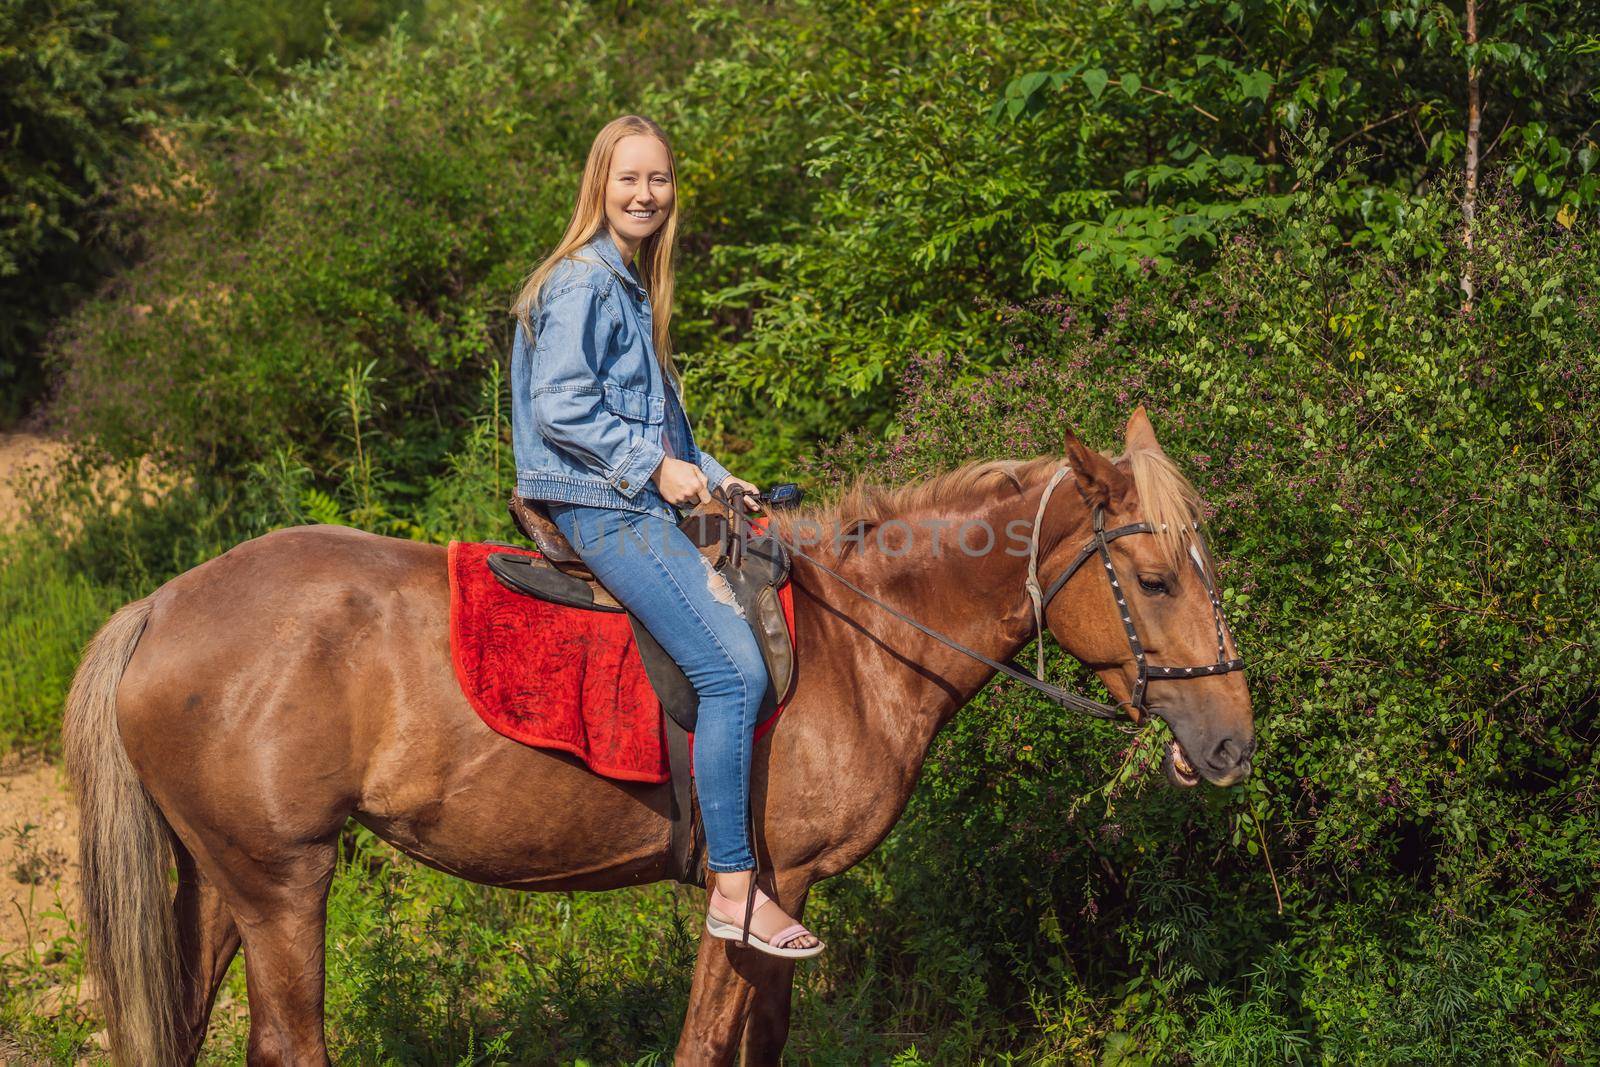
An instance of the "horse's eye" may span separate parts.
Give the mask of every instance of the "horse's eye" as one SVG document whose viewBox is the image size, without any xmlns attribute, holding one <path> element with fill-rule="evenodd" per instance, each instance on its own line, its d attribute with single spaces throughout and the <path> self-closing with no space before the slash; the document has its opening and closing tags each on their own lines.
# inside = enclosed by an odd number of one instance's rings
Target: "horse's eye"
<svg viewBox="0 0 1600 1067">
<path fill-rule="evenodd" d="M 1168 585 L 1163 579 L 1146 577 L 1141 575 L 1139 581 L 1142 590 L 1151 595 L 1165 595 L 1168 591 Z"/>
</svg>

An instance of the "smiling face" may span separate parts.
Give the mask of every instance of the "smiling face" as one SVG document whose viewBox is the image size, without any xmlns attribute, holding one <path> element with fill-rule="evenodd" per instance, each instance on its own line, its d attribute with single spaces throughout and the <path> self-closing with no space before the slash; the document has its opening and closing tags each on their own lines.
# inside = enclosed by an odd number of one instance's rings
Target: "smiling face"
<svg viewBox="0 0 1600 1067">
<path fill-rule="evenodd" d="M 625 259 L 631 259 L 640 243 L 663 226 L 674 205 L 675 191 L 668 150 L 660 140 L 647 134 L 633 134 L 618 141 L 613 154 L 605 187 L 605 215 L 611 235 Z"/>
</svg>

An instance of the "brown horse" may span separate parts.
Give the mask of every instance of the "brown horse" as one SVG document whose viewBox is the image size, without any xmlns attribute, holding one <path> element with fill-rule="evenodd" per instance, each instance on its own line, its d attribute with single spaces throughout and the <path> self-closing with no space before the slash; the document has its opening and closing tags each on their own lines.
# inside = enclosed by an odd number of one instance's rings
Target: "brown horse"
<svg viewBox="0 0 1600 1067">
<path fill-rule="evenodd" d="M 599 779 L 568 755 L 524 746 L 491 731 L 467 705 L 451 669 L 444 548 L 319 525 L 280 530 L 236 547 L 120 610 L 91 642 L 73 684 L 63 724 L 68 765 L 80 800 L 85 935 L 118 1062 L 148 1067 L 194 1062 L 219 984 L 236 950 L 245 947 L 252 1064 L 324 1064 L 325 908 L 341 829 L 351 817 L 417 860 L 479 883 L 529 890 L 599 890 L 667 877 L 669 786 Z M 950 535 L 966 521 L 1031 530 L 1048 482 L 1064 462 L 1072 468 L 1037 529 L 1039 581 L 1049 584 L 1091 535 L 1091 506 L 1104 507 L 1108 526 L 1142 520 L 1164 525 L 1157 536 L 1121 537 L 1110 548 L 1150 665 L 1211 663 L 1220 637 L 1191 528 L 1201 502 L 1164 455 L 1141 408 L 1128 421 L 1125 455 L 1109 461 L 1066 433 L 1066 456 L 975 463 L 893 491 L 858 485 L 834 505 L 773 516 L 776 533 L 848 523 L 854 531 L 899 526 L 891 545 L 815 549 L 853 582 L 914 618 L 1003 663 L 1034 637 L 1025 550 L 957 551 Z M 799 557 L 793 567 L 798 678 L 783 720 L 756 748 L 752 778 L 757 847 L 777 900 L 799 917 L 811 885 L 862 860 L 901 816 L 935 734 L 996 672 L 897 619 Z M 681 1063 L 778 1062 L 788 1034 L 793 963 L 704 936 L 677 1053 Z M 1230 784 L 1246 776 L 1255 740 L 1243 674 L 1149 682 L 1148 707 L 1168 722 L 1181 746 L 1178 781 Z M 1057 640 L 1124 701 L 1135 679 L 1128 639 L 1104 568 L 1085 565 L 1048 606 L 1044 620 Z M 168 887 L 169 846 L 179 872 L 175 899 Z"/>
</svg>

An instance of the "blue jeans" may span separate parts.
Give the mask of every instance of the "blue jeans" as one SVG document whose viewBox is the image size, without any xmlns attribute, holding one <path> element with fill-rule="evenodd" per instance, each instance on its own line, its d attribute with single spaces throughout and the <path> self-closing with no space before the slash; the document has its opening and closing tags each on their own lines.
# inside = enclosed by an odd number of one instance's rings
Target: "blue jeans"
<svg viewBox="0 0 1600 1067">
<path fill-rule="evenodd" d="M 651 513 L 547 500 L 548 513 L 582 559 L 616 599 L 631 611 L 682 669 L 698 696 L 698 713 L 693 752 L 700 808 L 706 836 L 709 869 L 719 872 L 751 870 L 755 865 L 748 838 L 749 778 L 754 729 L 769 677 L 754 635 L 736 607 L 715 597 L 708 582 L 711 572 L 703 555 L 673 522 Z"/>
</svg>

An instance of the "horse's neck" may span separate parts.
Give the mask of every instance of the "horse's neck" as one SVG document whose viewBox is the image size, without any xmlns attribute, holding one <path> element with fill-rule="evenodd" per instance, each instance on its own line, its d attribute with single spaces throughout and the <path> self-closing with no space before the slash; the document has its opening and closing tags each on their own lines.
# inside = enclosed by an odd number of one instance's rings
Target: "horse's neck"
<svg viewBox="0 0 1600 1067">
<path fill-rule="evenodd" d="M 904 552 L 896 535 L 893 557 L 881 549 L 870 534 L 839 572 L 916 621 L 998 662 L 1007 662 L 1033 637 L 1033 617 L 1025 586 L 1029 560 L 1022 546 L 1034 520 L 1043 486 L 1036 484 L 1022 494 L 1002 493 L 996 498 L 897 517 L 916 534 Z M 995 675 L 993 668 L 921 632 L 801 560 L 795 561 L 797 579 L 817 603 L 807 613 L 816 629 L 814 647 L 829 650 L 828 655 L 855 656 L 853 676 L 875 681 L 837 712 L 854 721 L 840 724 L 842 731 L 857 728 L 889 748 L 885 759 L 915 776 L 937 731 Z M 957 539 L 962 522 L 982 522 L 995 532 L 994 546 L 984 555 L 966 555 Z M 1059 493 L 1052 498 L 1050 530 L 1078 504 Z M 1008 523 L 1025 519 L 1021 540 L 1008 537 Z M 1046 545 L 1040 545 L 1041 583 L 1052 577 L 1044 572 Z M 977 549 L 983 537 L 973 532 L 969 543 Z"/>
</svg>

